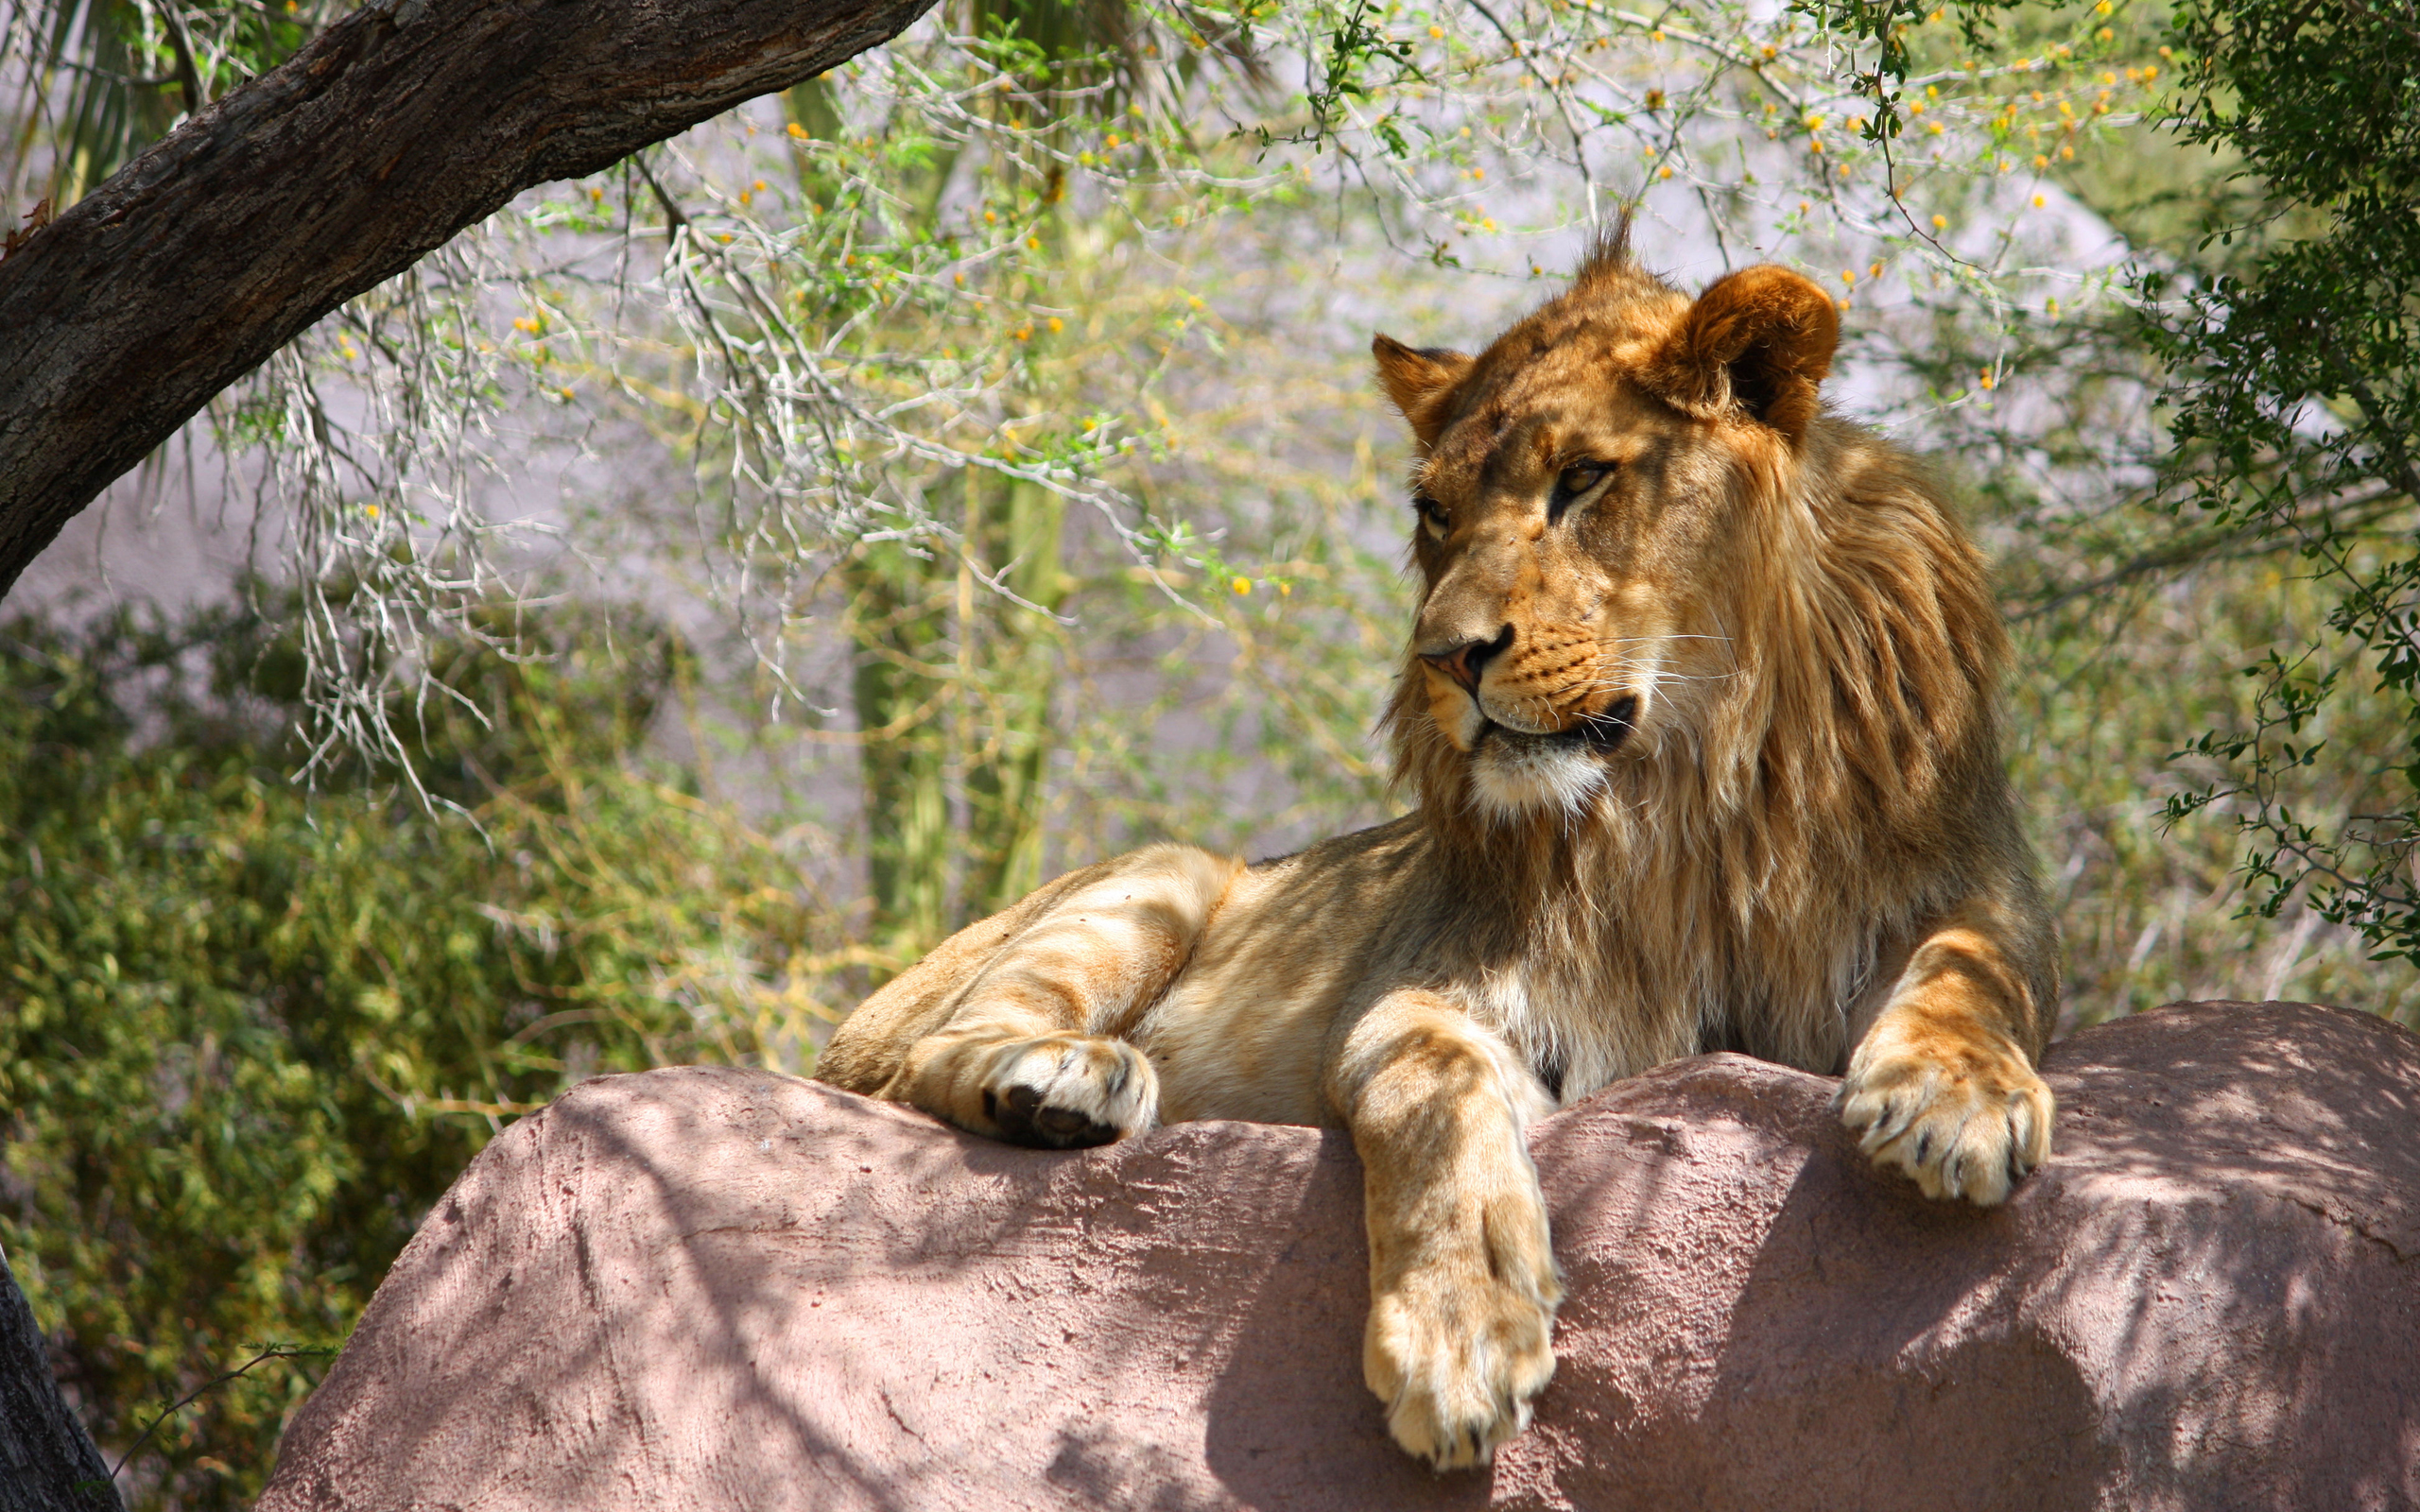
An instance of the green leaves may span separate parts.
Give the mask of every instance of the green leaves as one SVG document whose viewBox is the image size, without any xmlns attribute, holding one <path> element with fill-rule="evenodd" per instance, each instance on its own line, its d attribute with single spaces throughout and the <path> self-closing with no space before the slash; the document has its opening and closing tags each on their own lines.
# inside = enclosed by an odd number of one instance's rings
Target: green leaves
<svg viewBox="0 0 2420 1512">
<path fill-rule="evenodd" d="M 2420 890 L 2410 867 L 2420 841 L 2420 764 L 2339 747 L 2328 756 L 2359 778 L 2361 794 L 2346 815 L 2297 816 L 2286 799 L 2288 775 L 2317 764 L 2325 744 L 2304 739 L 2305 729 L 2325 730 L 2360 664 L 2420 742 L 2420 565 L 2413 557 L 2414 510 L 2420 508 L 2420 8 L 2409 3 L 2318 7 L 2277 0 L 2184 0 L 2173 15 L 2178 48 L 2193 58 L 2171 126 L 2187 140 L 2233 152 L 2260 194 L 2255 214 L 2219 224 L 2205 240 L 2230 249 L 2198 284 L 2152 273 L 2143 280 L 2149 339 L 2170 367 L 2166 393 L 2178 447 L 2165 478 L 2180 506 L 2294 552 L 2329 598 L 2325 633 L 2247 670 L 2258 693 L 2251 730 L 2202 737 L 2189 750 L 2219 765 L 2221 776 L 2170 804 L 2171 816 L 2226 805 L 2253 843 L 2244 867 L 2264 915 L 2304 888 L 2323 917 L 2360 928 L 2379 958 L 2420 958 Z"/>
<path fill-rule="evenodd" d="M 768 975 L 804 945 L 808 919 L 792 860 L 735 821 L 638 771 L 629 758 L 669 650 L 627 621 L 619 659 L 574 615 L 532 660 L 512 663 L 473 643 L 440 647 L 441 677 L 479 710 L 412 726 L 475 821 L 438 821 L 372 787 L 311 797 L 284 780 L 277 706 L 229 679 L 216 696 L 186 688 L 199 653 L 231 638 L 222 619 L 144 627 L 122 615 L 69 634 L 20 620 L 0 633 L 0 1237 L 107 1452 L 123 1453 L 161 1407 L 244 1363 L 263 1338 L 337 1345 L 429 1204 L 503 1124 L 587 1074 L 683 1059 L 748 1057 L 803 1027 L 773 1005 Z M 245 1506 L 261 1488 L 278 1431 L 322 1366 L 306 1355 L 261 1362 L 163 1421 L 134 1462 L 134 1505 Z"/>
</svg>

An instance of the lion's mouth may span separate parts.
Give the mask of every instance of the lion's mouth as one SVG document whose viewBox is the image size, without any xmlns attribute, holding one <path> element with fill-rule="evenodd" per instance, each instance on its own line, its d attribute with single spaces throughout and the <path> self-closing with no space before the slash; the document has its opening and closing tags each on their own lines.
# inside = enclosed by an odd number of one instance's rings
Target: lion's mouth
<svg viewBox="0 0 2420 1512">
<path fill-rule="evenodd" d="M 1634 695 L 1625 695 L 1599 713 L 1585 714 L 1565 729 L 1547 734 L 1517 730 L 1482 714 L 1483 723 L 1474 747 L 1496 735 L 1511 743 L 1583 747 L 1599 753 L 1608 753 L 1618 747 L 1634 730 L 1638 699 Z"/>
</svg>

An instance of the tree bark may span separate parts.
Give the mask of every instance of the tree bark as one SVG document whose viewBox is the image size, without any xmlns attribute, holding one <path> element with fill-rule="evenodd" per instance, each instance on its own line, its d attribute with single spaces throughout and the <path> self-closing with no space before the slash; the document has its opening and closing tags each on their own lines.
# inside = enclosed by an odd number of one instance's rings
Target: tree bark
<svg viewBox="0 0 2420 1512">
<path fill-rule="evenodd" d="M 0 595 L 74 515 L 224 388 L 341 301 L 375 286 L 534 183 L 592 173 L 749 98 L 793 85 L 897 34 L 933 0 L 370 0 L 280 67 L 194 116 L 0 263 Z"/>
<path fill-rule="evenodd" d="M 0 1254 L 0 1512 L 122 1512 L 122 1504 L 97 1449 L 59 1393 L 42 1337 L 30 1309 L 4 1256 Z"/>
</svg>

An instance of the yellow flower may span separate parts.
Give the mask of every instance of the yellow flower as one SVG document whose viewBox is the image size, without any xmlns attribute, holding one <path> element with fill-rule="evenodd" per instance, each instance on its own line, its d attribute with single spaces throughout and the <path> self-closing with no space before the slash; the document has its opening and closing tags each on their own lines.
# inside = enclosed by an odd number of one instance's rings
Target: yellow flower
<svg viewBox="0 0 2420 1512">
<path fill-rule="evenodd" d="M 1870 276 L 1878 279 L 1883 275 L 1884 265 L 1879 259 L 1871 264 L 1868 271 Z"/>
<path fill-rule="evenodd" d="M 1284 580 L 1279 580 L 1276 585 L 1278 591 L 1281 596 L 1290 596 L 1290 583 Z"/>
<path fill-rule="evenodd" d="M 2032 197 L 2032 205 L 2036 208 L 2043 208 L 2046 203 L 2046 196 L 2037 194 Z"/>
<path fill-rule="evenodd" d="M 1028 249 L 1039 250 L 1042 244 L 1037 236 L 1028 236 L 1026 241 L 1026 245 Z"/>
<path fill-rule="evenodd" d="M 1673 170 L 1668 164 L 1659 168 L 1658 173 L 1659 180 L 1669 180 L 1673 175 Z"/>
<path fill-rule="evenodd" d="M 796 139 L 804 140 L 808 138 L 808 133 L 802 125 L 796 122 L 790 122 L 786 128 L 787 134 Z"/>
<path fill-rule="evenodd" d="M 1429 36 L 1434 40 L 1442 40 L 1445 35 L 1444 29 L 1439 25 L 1431 25 L 1428 29 Z"/>
<path fill-rule="evenodd" d="M 1932 225 L 1936 231 L 1945 230 L 1949 223 L 1945 215 L 1935 215 L 1932 218 Z"/>
<path fill-rule="evenodd" d="M 374 520 L 380 516 L 380 507 L 374 504 L 364 506 L 364 514 L 369 518 Z"/>
<path fill-rule="evenodd" d="M 1979 375 L 1979 387 L 1986 391 L 1996 388 L 1996 380 L 1992 371 L 1988 369 L 1982 370 Z"/>
<path fill-rule="evenodd" d="M 1236 576 L 1233 581 L 1232 586 L 1234 593 L 1239 595 L 1250 594 L 1253 586 L 1252 580 L 1243 576 Z"/>
<path fill-rule="evenodd" d="M 2046 155 L 2037 154 L 2033 160 L 2033 164 L 2037 170 L 2047 169 L 2050 164 L 2050 159 Z"/>
<path fill-rule="evenodd" d="M 997 224 L 997 215 L 994 211 L 986 209 L 983 214 L 983 218 L 986 224 Z"/>
<path fill-rule="evenodd" d="M 1057 317 L 1050 317 L 1047 321 L 1049 329 L 1054 333 L 1063 332 L 1063 322 L 1062 318 Z"/>
<path fill-rule="evenodd" d="M 1857 280 L 1857 272 L 1853 269 L 1842 269 L 1840 276 L 1844 284 L 1849 285 L 1853 287 Z"/>
</svg>

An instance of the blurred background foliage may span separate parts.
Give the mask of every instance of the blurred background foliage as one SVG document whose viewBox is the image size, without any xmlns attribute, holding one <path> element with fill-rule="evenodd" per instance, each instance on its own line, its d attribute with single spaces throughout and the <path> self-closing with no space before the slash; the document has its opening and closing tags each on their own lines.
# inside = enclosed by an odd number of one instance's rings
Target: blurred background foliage
<svg viewBox="0 0 2420 1512">
<path fill-rule="evenodd" d="M 2066 1029 L 2183 997 L 2312 997 L 2420 1022 L 2409 941 L 2413 744 L 2410 405 L 2414 94 L 2397 60 L 2412 8 L 2207 3 L 1677 5 L 1012 1 L 948 6 L 891 46 L 579 183 L 547 186 L 327 320 L 222 401 L 129 491 L 149 519 L 178 491 L 255 500 L 246 578 L 93 614 L 57 594 L 0 631 L 0 1239 L 112 1456 L 162 1407 L 272 1343 L 336 1344 L 427 1206 L 496 1128 L 587 1074 L 702 1058 L 805 1070 L 828 1023 L 943 934 L 1063 868 L 1170 835 L 1262 855 L 1393 813 L 1374 725 L 1405 633 L 1403 440 L 1367 381 L 1369 334 L 1470 347 L 1548 287 L 1593 219 L 1632 206 L 1646 257 L 1689 280 L 1772 257 L 1838 288 L 1847 334 L 1834 400 L 1932 459 L 1994 554 L 2018 649 L 2010 746 L 2067 942 Z M 184 112 L 272 64 L 337 12 L 281 0 L 43 0 L 0 12 L 0 185 L 11 216 L 72 200 Z M 119 1478 L 140 1507 L 247 1503 L 320 1362 L 270 1360 L 168 1419 Z M 2329 367 L 2323 337 L 2358 309 L 2360 360 Z"/>
</svg>

